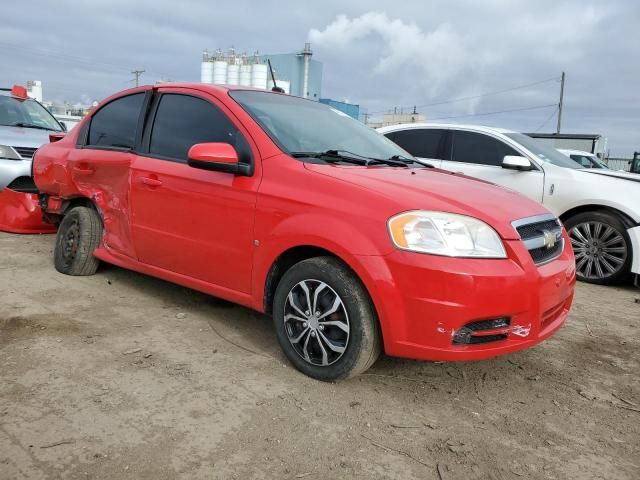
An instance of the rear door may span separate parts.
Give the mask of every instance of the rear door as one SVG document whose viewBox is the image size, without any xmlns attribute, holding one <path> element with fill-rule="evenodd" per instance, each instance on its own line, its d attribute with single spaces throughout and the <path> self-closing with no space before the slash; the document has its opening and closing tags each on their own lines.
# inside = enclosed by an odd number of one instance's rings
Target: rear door
<svg viewBox="0 0 640 480">
<path fill-rule="evenodd" d="M 137 257 L 141 262 L 239 292 L 250 293 L 254 212 L 260 179 L 257 150 L 247 133 L 221 102 L 206 94 L 186 93 L 184 89 L 160 89 L 154 100 L 140 153 L 133 162 L 131 184 L 132 226 Z M 205 142 L 224 142 L 233 145 L 241 161 L 254 164 L 254 176 L 238 176 L 228 173 L 197 169 L 187 165 L 187 152 L 192 145 Z"/>
<path fill-rule="evenodd" d="M 389 139 L 414 156 L 429 163 L 434 166 L 439 167 L 445 154 L 444 149 L 446 145 L 446 141 L 447 131 L 442 129 L 413 128 L 409 129 L 390 132 L 385 134 Z"/>
<path fill-rule="evenodd" d="M 129 168 L 135 156 L 131 151 L 135 146 L 141 124 L 140 119 L 147 95 L 145 91 L 113 99 L 91 115 L 90 122 L 86 124 L 79 137 L 77 148 L 70 151 L 68 159 L 68 169 L 76 185 L 87 195 L 95 199 L 100 208 L 105 224 L 103 242 L 109 249 L 131 257 L 135 257 L 129 224 Z"/>
<path fill-rule="evenodd" d="M 441 163 L 442 168 L 455 172 L 460 172 L 472 177 L 478 178 L 504 186 L 516 191 L 538 202 L 542 201 L 544 182 L 544 172 L 537 167 L 530 171 L 522 171 L 506 169 L 501 166 L 506 155 L 524 156 L 513 147 L 497 137 L 484 133 L 462 130 L 451 130 L 449 153 L 448 158 Z"/>
</svg>

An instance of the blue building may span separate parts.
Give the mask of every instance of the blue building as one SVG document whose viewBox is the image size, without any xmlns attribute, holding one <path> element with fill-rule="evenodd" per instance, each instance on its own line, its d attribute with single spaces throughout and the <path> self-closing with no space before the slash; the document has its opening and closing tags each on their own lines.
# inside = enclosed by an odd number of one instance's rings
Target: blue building
<svg viewBox="0 0 640 480">
<path fill-rule="evenodd" d="M 327 98 L 320 98 L 319 102 L 328 105 L 344 113 L 357 120 L 359 119 L 360 110 L 360 106 L 357 104 L 353 104 L 341 101 L 339 101 Z"/>
</svg>

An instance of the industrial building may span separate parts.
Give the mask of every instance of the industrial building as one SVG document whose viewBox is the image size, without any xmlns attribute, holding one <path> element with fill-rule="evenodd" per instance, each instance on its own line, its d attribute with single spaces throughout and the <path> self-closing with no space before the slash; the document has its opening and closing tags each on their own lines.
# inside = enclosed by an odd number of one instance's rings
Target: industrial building
<svg viewBox="0 0 640 480">
<path fill-rule="evenodd" d="M 274 85 L 268 66 L 270 60 L 277 85 L 284 89 L 285 93 L 315 100 L 319 100 L 321 96 L 322 72 L 322 63 L 313 59 L 310 44 L 306 43 L 302 51 L 294 53 L 261 55 L 257 52 L 252 55 L 237 52 L 232 48 L 226 51 L 218 49 L 211 55 L 208 51 L 204 51 L 201 66 L 201 82 L 206 83 L 239 85 L 262 89 L 269 89 Z"/>
</svg>

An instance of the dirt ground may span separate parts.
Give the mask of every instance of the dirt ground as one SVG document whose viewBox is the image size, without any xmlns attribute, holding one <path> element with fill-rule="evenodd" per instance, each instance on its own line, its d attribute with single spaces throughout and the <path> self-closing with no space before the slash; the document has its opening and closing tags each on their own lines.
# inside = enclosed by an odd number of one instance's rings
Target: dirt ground
<svg viewBox="0 0 640 480">
<path fill-rule="evenodd" d="M 366 375 L 334 385 L 311 380 L 289 367 L 280 351 L 269 318 L 185 288 L 107 265 L 92 277 L 68 277 L 57 273 L 52 266 L 53 236 L 17 236 L 0 233 L 0 479 L 250 479 L 324 479 L 343 478 L 428 479 L 500 479 L 523 478 L 589 479 L 639 479 L 640 475 L 640 303 L 633 303 L 640 290 L 578 285 L 576 301 L 567 325 L 548 341 L 530 350 L 487 361 L 453 364 L 421 362 L 382 357 Z"/>
</svg>

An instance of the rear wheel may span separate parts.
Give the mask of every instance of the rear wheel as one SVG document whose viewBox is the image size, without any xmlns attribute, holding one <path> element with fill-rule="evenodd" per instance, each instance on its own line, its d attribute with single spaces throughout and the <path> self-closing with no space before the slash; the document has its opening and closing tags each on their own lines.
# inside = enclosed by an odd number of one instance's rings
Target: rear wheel
<svg viewBox="0 0 640 480">
<path fill-rule="evenodd" d="M 54 261 L 56 270 L 64 274 L 76 276 L 82 276 L 93 275 L 97 270 L 100 261 L 92 254 L 99 245 L 102 233 L 102 223 L 98 214 L 94 209 L 86 207 L 74 207 L 66 213 L 58 229 L 54 253 Z"/>
<path fill-rule="evenodd" d="M 365 371 L 375 362 L 381 351 L 381 337 L 378 321 L 371 301 L 364 287 L 356 276 L 340 261 L 331 257 L 318 257 L 299 262 L 287 271 L 279 283 L 274 297 L 273 316 L 278 340 L 286 356 L 297 369 L 309 376 L 324 381 L 332 381 L 354 376 Z"/>
<path fill-rule="evenodd" d="M 625 225 L 618 216 L 605 212 L 594 211 L 582 213 L 569 218 L 565 225 L 573 247 L 576 259 L 576 271 L 577 279 L 585 282 L 597 284 L 611 284 L 620 282 L 626 279 L 629 275 L 632 258 L 631 243 Z"/>
</svg>

